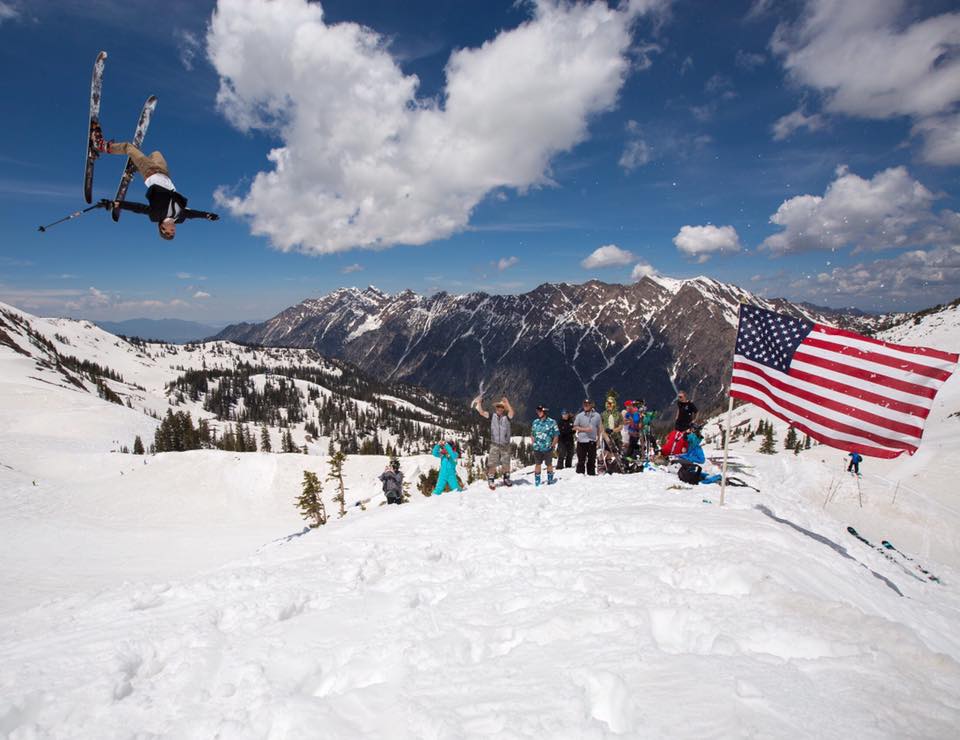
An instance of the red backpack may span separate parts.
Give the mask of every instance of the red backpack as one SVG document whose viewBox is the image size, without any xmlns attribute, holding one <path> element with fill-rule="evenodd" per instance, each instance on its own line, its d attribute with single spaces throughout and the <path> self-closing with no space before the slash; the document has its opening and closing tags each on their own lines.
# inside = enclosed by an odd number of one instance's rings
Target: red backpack
<svg viewBox="0 0 960 740">
<path fill-rule="evenodd" d="M 669 433 L 665 442 L 661 448 L 661 454 L 667 456 L 683 454 L 687 451 L 688 447 L 684 432 L 676 430 L 674 430 Z"/>
</svg>

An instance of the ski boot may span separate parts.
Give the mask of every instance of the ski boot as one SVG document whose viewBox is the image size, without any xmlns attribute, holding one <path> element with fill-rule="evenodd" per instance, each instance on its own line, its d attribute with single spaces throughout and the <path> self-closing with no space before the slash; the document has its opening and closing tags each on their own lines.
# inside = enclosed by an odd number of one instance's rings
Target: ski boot
<svg viewBox="0 0 960 740">
<path fill-rule="evenodd" d="M 496 484 L 495 479 L 493 476 L 489 476 L 487 480 L 489 489 L 493 492 L 496 488 Z"/>
<path fill-rule="evenodd" d="M 548 471 L 547 476 L 547 485 L 552 485 L 556 483 L 557 482 L 553 472 L 552 471 Z"/>
<path fill-rule="evenodd" d="M 537 473 L 535 473 L 535 486 L 538 487 L 541 485 L 542 479 L 541 474 Z"/>
<path fill-rule="evenodd" d="M 102 153 L 109 153 L 112 140 L 105 140 L 102 133 L 102 129 L 97 121 L 92 124 L 90 135 L 90 149 L 97 156 Z"/>
<path fill-rule="evenodd" d="M 507 486 L 508 487 L 512 487 L 513 483 L 509 476 L 509 474 L 504 474 L 503 477 L 503 485 Z"/>
</svg>

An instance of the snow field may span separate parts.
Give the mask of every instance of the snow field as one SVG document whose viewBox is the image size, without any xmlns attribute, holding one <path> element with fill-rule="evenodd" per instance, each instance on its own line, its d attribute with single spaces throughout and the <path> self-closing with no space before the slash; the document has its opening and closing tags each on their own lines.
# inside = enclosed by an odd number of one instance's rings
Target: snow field
<svg viewBox="0 0 960 740">
<path fill-rule="evenodd" d="M 177 580 L 154 578 L 69 597 L 0 619 L 0 729 L 13 737 L 289 737 L 378 735 L 396 737 L 601 737 L 617 734 L 682 737 L 778 735 L 948 737 L 960 719 L 960 651 L 954 590 L 899 578 L 881 557 L 842 538 L 842 529 L 824 517 L 797 522 L 836 541 L 855 561 L 752 508 L 771 497 L 738 493 L 725 511 L 701 501 L 712 488 L 671 490 L 675 477 L 663 473 L 585 480 L 567 474 L 551 489 L 521 485 L 491 493 L 478 486 L 413 506 L 381 508 L 290 539 L 273 542 L 247 558 Z M 880 570 L 906 594 L 902 597 L 868 570 Z"/>
</svg>

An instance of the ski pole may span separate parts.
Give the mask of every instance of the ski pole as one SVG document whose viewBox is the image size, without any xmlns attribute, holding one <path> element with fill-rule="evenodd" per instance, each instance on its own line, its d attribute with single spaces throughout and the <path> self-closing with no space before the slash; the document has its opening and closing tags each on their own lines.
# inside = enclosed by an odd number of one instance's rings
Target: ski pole
<svg viewBox="0 0 960 740">
<path fill-rule="evenodd" d="M 74 212 L 73 213 L 45 226 L 39 226 L 38 231 L 43 232 L 56 225 L 66 221 L 71 220 L 84 214 L 93 209 L 102 208 L 106 209 L 111 207 L 111 200 L 103 199 L 97 203 L 82 210 Z"/>
</svg>

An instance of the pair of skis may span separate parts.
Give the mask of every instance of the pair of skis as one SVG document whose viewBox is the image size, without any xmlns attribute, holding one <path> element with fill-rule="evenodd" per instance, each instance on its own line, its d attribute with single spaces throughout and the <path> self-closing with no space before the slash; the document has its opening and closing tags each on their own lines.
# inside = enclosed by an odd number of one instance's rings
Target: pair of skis
<svg viewBox="0 0 960 740">
<path fill-rule="evenodd" d="M 94 145 L 94 134 L 103 137 L 100 128 L 100 112 L 102 81 L 107 54 L 104 50 L 97 55 L 94 65 L 91 84 L 87 149 L 83 189 L 86 203 L 92 203 L 94 165 L 99 153 Z M 112 220 L 118 222 L 120 215 L 119 202 L 125 198 L 130 183 L 136 173 L 136 168 L 132 160 L 128 157 L 117 191 L 116 197 L 110 205 Z M 157 97 L 152 95 L 145 102 L 141 111 L 132 141 L 133 146 L 139 149 L 147 132 L 152 114 L 157 104 Z"/>
<path fill-rule="evenodd" d="M 884 555 L 888 560 L 898 565 L 908 574 L 922 581 L 925 579 L 917 574 L 916 570 L 923 574 L 927 580 L 937 583 L 941 583 L 940 579 L 922 566 L 913 559 L 895 547 L 892 543 L 887 540 L 883 540 L 881 545 L 877 545 L 865 538 L 852 526 L 848 526 L 847 531 L 859 541 Z M 890 553 L 893 552 L 900 556 L 901 560 L 894 558 Z M 906 565 L 903 560 L 909 562 L 912 566 L 912 568 Z"/>
</svg>

